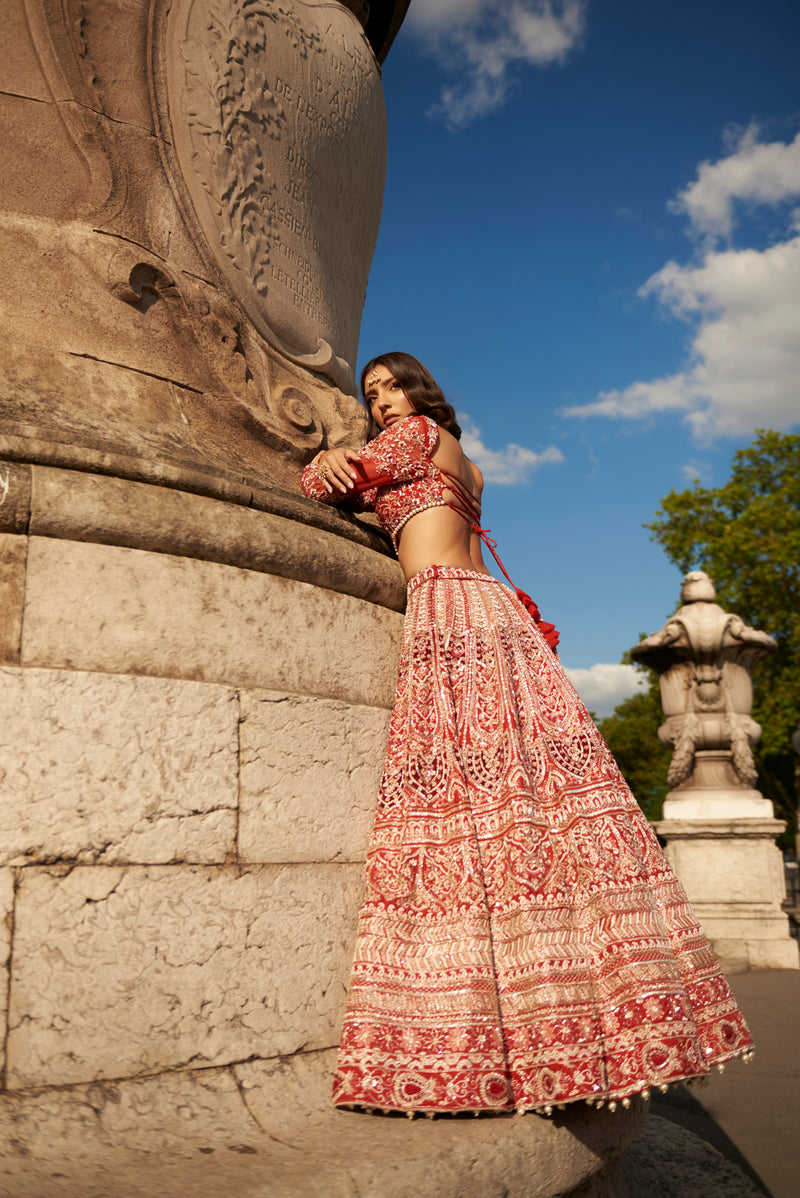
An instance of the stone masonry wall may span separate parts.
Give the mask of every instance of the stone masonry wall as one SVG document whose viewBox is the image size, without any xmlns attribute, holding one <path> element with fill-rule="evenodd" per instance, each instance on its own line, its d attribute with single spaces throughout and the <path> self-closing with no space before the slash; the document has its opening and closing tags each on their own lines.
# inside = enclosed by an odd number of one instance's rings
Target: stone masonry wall
<svg viewBox="0 0 800 1198">
<path fill-rule="evenodd" d="M 0 900 L 3 912 L 4 1085 L 8 1092 L 220 1065 L 329 1047 L 336 1042 L 348 980 L 362 868 L 383 756 L 401 616 L 352 596 L 212 562 L 104 545 L 10 536 L 10 560 L 23 580 L 22 603 L 6 624 L 6 642 L 19 632 L 18 664 L 0 668 L 4 715 L 0 730 Z"/>
</svg>

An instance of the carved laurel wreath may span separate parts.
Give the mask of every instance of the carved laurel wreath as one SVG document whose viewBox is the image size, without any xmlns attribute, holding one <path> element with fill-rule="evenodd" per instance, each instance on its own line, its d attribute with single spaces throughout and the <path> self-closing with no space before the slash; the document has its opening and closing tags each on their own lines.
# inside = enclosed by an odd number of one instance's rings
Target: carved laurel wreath
<svg viewBox="0 0 800 1198">
<path fill-rule="evenodd" d="M 279 139 L 288 121 L 283 106 L 269 84 L 268 29 L 280 29 L 287 38 L 294 52 L 304 58 L 322 51 L 322 38 L 315 31 L 303 28 L 292 8 L 265 0 L 231 0 L 224 8 L 212 2 L 206 5 L 206 39 L 187 41 L 182 46 L 183 63 L 193 85 L 186 87 L 184 98 L 193 144 L 198 150 L 195 171 L 218 219 L 222 249 L 234 266 L 244 271 L 259 294 L 266 295 L 270 249 L 274 234 L 268 203 L 277 186 L 261 151 L 263 138 Z"/>
</svg>

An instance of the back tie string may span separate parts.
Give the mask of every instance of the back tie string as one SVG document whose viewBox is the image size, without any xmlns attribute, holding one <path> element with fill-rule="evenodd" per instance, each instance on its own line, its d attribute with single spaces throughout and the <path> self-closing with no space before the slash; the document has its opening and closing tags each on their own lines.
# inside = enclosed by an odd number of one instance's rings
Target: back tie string
<svg viewBox="0 0 800 1198">
<path fill-rule="evenodd" d="M 515 586 L 496 550 L 497 541 L 489 535 L 492 530 L 482 528 L 479 523 L 480 506 L 472 494 L 458 477 L 438 466 L 436 468 L 451 482 L 451 486 L 456 498 L 456 502 L 445 501 L 446 505 L 463 517 L 482 542 L 489 550 L 508 583 L 514 591 L 517 598 L 532 616 L 551 649 L 555 652 L 559 639 L 559 635 L 554 625 L 542 620 L 538 606 L 528 594 Z"/>
</svg>

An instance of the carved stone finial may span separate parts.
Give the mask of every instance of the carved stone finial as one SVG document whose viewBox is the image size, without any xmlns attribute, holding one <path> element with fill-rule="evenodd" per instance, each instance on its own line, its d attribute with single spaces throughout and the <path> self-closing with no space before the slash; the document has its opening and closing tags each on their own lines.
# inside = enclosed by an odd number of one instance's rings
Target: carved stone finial
<svg viewBox="0 0 800 1198">
<path fill-rule="evenodd" d="M 690 571 L 684 578 L 681 589 L 681 598 L 684 604 L 701 601 L 714 602 L 716 598 L 715 588 L 709 575 L 702 571 Z"/>
</svg>

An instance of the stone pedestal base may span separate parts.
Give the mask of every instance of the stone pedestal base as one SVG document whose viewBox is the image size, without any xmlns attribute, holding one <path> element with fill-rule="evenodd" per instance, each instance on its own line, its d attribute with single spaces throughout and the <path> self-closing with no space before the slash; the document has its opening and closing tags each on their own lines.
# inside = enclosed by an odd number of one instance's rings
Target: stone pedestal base
<svg viewBox="0 0 800 1198">
<path fill-rule="evenodd" d="M 666 855 L 686 890 L 697 917 L 725 969 L 729 972 L 751 968 L 800 968 L 798 945 L 790 936 L 788 918 L 781 909 L 785 888 L 781 856 L 774 840 L 785 828 L 784 821 L 761 818 L 691 819 L 664 819 L 654 825 L 656 832 L 667 841 Z"/>
<path fill-rule="evenodd" d="M 772 803 L 756 789 L 743 787 L 733 767 L 729 750 L 698 750 L 692 775 L 683 785 L 669 792 L 664 800 L 663 815 L 664 820 L 691 820 L 772 819 L 774 814 Z"/>
<path fill-rule="evenodd" d="M 694 787 L 688 792 L 670 791 L 665 799 L 663 807 L 663 819 L 669 821 L 692 821 L 769 820 L 773 818 L 773 808 L 771 802 L 754 789 L 743 789 L 732 794 L 729 788 Z"/>
<path fill-rule="evenodd" d="M 579 1105 L 548 1120 L 534 1116 L 407 1121 L 338 1111 L 331 1106 L 331 1081 L 352 960 L 356 920 L 395 684 L 404 588 L 397 564 L 370 546 L 376 535 L 359 525 L 348 540 L 279 514 L 191 494 L 36 465 L 12 476 L 28 478 L 10 531 L 0 540 L 0 1196 L 59 1198 L 203 1198 L 232 1192 L 243 1198 L 364 1198 L 413 1193 L 421 1198 L 562 1197 L 577 1192 L 605 1198 L 605 1168 L 631 1141 L 642 1118 L 641 1104 L 613 1114 Z M 324 523 L 345 520 L 320 508 Z"/>
<path fill-rule="evenodd" d="M 0 1137 L 11 1144 L 0 1161 L 0 1194 L 23 1198 L 139 1198 L 208 1198 L 229 1193 L 241 1198 L 395 1198 L 412 1194 L 421 1198 L 486 1198 L 503 1194 L 513 1198 L 616 1198 L 620 1192 L 611 1177 L 613 1163 L 639 1132 L 647 1107 L 639 1097 L 628 1110 L 594 1110 L 581 1103 L 551 1117 L 503 1115 L 478 1118 L 407 1119 L 336 1110 L 330 1102 L 330 1081 L 337 1054 L 332 1050 L 234 1064 L 224 1068 L 184 1071 L 57 1090 L 28 1092 L 0 1103 Z"/>
</svg>

